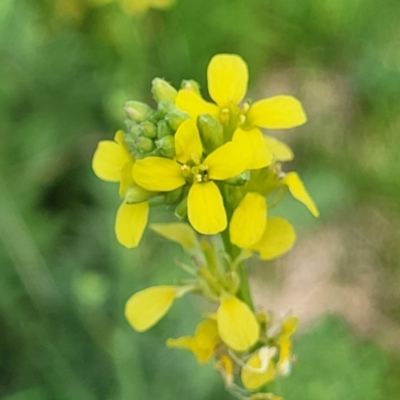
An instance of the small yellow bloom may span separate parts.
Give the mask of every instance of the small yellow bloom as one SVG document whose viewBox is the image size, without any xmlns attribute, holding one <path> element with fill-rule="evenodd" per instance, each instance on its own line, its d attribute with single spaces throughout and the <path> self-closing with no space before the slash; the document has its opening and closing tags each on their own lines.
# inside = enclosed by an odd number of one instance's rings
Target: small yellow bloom
<svg viewBox="0 0 400 400">
<path fill-rule="evenodd" d="M 134 184 L 132 170 L 135 161 L 129 152 L 125 144 L 122 131 L 117 131 L 113 141 L 100 141 L 93 157 L 92 166 L 94 173 L 101 179 L 111 182 L 119 182 L 119 194 L 123 197 L 129 195 L 129 189 Z M 121 244 L 128 248 L 136 247 L 139 243 L 146 227 L 149 213 L 149 206 L 147 201 L 136 203 L 127 203 L 125 200 L 118 209 L 115 225 L 115 231 L 117 239 Z"/>
<path fill-rule="evenodd" d="M 276 348 L 268 347 L 262 347 L 253 354 L 243 367 L 241 371 L 241 379 L 244 386 L 248 389 L 253 390 L 257 389 L 271 381 L 275 378 L 275 366 L 272 358 L 276 353 Z"/>
<path fill-rule="evenodd" d="M 217 312 L 217 320 L 219 336 L 226 345 L 236 351 L 245 351 L 247 350 L 256 343 L 259 337 L 260 330 L 258 322 L 255 316 L 246 303 L 233 296 L 227 296 L 221 300 L 221 302 Z"/>
<path fill-rule="evenodd" d="M 291 348 L 292 344 L 291 341 L 291 337 L 297 328 L 298 322 L 298 317 L 292 316 L 285 320 L 282 326 L 282 332 L 278 339 L 279 349 L 279 359 L 277 365 L 277 371 L 282 375 L 286 375 L 290 372 L 291 360 Z"/>
<path fill-rule="evenodd" d="M 176 339 L 168 339 L 167 346 L 172 347 L 186 349 L 192 352 L 195 356 L 198 362 L 202 364 L 210 360 L 220 340 L 218 334 L 217 323 L 213 320 L 208 319 L 199 323 L 194 336 L 186 336 Z"/>
<path fill-rule="evenodd" d="M 188 119 L 180 125 L 175 135 L 175 143 L 176 155 L 175 160 L 158 157 L 148 157 L 135 163 L 133 169 L 135 180 L 139 185 L 148 190 L 165 192 L 174 190 L 186 184 L 190 185 L 187 202 L 188 206 L 188 219 L 196 231 L 205 234 L 215 234 L 224 230 L 228 224 L 222 196 L 215 181 L 229 179 L 241 173 L 248 167 L 251 155 L 247 147 L 243 148 L 239 143 L 233 142 L 225 143 L 203 159 L 203 149 L 198 130 L 194 122 Z"/>
<path fill-rule="evenodd" d="M 252 104 L 247 103 L 241 104 L 247 91 L 248 77 L 247 65 L 240 56 L 229 54 L 219 54 L 212 58 L 207 68 L 208 88 L 210 96 L 215 103 L 206 102 L 194 91 L 182 89 L 178 93 L 176 100 L 177 107 L 186 112 L 194 119 L 203 114 L 209 114 L 218 119 L 230 130 L 232 135 L 242 137 L 247 133 L 247 140 L 253 151 L 253 161 L 250 168 L 261 168 L 269 165 L 272 160 L 272 154 L 268 147 L 268 143 L 264 141 L 259 127 L 269 129 L 286 129 L 300 126 L 306 122 L 306 117 L 300 102 L 295 97 L 282 95 L 260 100 Z"/>
</svg>

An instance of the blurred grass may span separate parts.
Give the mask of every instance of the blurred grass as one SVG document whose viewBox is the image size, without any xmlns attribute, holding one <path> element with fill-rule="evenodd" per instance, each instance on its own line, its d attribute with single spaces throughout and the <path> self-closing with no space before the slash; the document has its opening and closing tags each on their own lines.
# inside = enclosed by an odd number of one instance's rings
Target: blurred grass
<svg viewBox="0 0 400 400">
<path fill-rule="evenodd" d="M 316 223 L 289 200 L 282 206 L 290 219 L 306 232 L 339 221 L 367 204 L 391 222 L 400 216 L 400 182 L 397 162 L 400 145 L 400 72 L 399 29 L 400 2 L 393 0 L 380 4 L 373 0 L 310 0 L 298 1 L 181 0 L 168 12 L 152 10 L 142 18 L 131 18 L 122 13 L 116 2 L 94 8 L 82 0 L 79 16 L 56 15 L 56 1 L 1 0 L 0 7 L 0 339 L 0 398 L 5 400 L 86 399 L 229 399 L 212 367 L 199 367 L 191 355 L 162 347 L 165 338 L 190 333 L 196 324 L 195 301 L 186 300 L 176 304 L 166 320 L 144 336 L 133 332 L 123 318 L 124 301 L 135 291 L 155 283 L 172 282 L 178 272 L 173 262 L 180 250 L 168 247 L 150 232 L 146 234 L 143 248 L 129 252 L 117 246 L 112 227 L 118 201 L 114 188 L 97 180 L 91 172 L 90 161 L 98 139 L 109 138 L 123 123 L 122 103 L 131 98 L 148 100 L 152 77 L 162 76 L 177 85 L 184 78 L 196 78 L 206 92 L 205 69 L 210 57 L 218 52 L 237 52 L 248 62 L 251 73 L 251 93 L 281 92 L 281 88 L 302 98 L 311 121 L 304 127 L 286 136 L 298 156 L 292 166 L 300 171 L 323 214 Z M 280 384 L 287 399 L 374 399 L 399 397 L 399 357 L 360 338 L 337 319 L 325 321 L 297 339 L 296 349 L 299 359 L 292 376 Z M 400 322 L 399 270 L 398 225 L 389 223 L 389 237 L 378 256 L 386 285 L 377 296 L 395 322 Z"/>
</svg>

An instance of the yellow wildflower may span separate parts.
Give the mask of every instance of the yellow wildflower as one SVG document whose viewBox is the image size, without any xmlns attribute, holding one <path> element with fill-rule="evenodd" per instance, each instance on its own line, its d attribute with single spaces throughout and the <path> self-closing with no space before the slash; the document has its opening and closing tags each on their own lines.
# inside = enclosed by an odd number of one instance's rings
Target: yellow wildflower
<svg viewBox="0 0 400 400">
<path fill-rule="evenodd" d="M 203 159 L 203 148 L 198 130 L 194 122 L 189 119 L 181 124 L 175 134 L 175 147 L 176 155 L 174 160 L 160 157 L 149 157 L 137 161 L 134 165 L 133 170 L 136 183 L 147 190 L 164 192 L 174 190 L 186 184 L 190 185 L 187 202 L 188 210 L 188 218 L 192 226 L 199 232 L 205 234 L 215 234 L 224 230 L 228 224 L 222 196 L 215 181 L 229 179 L 241 173 L 248 167 L 251 156 L 248 147 L 242 147 L 239 143 L 233 142 L 225 143 Z"/>
<path fill-rule="evenodd" d="M 186 349 L 190 351 L 195 355 L 198 362 L 202 364 L 210 360 L 214 353 L 216 347 L 220 340 L 218 334 L 217 324 L 215 320 L 206 319 L 199 323 L 194 336 L 186 336 L 175 339 L 167 339 L 167 346 L 172 347 Z"/>
<path fill-rule="evenodd" d="M 210 96 L 215 103 L 208 102 L 201 98 L 195 91 L 183 89 L 179 91 L 176 100 L 177 107 L 186 112 L 194 119 L 203 114 L 209 114 L 221 121 L 230 133 L 229 137 L 246 139 L 253 151 L 253 158 L 250 168 L 254 169 L 268 166 L 272 160 L 271 152 L 259 128 L 274 129 L 285 129 L 300 126 L 306 122 L 306 117 L 300 102 L 292 96 L 280 95 L 258 101 L 250 105 L 248 102 L 241 104 L 247 91 L 248 77 L 247 65 L 240 56 L 229 54 L 220 54 L 213 57 L 210 62 L 207 70 L 208 88 Z"/>
<path fill-rule="evenodd" d="M 111 182 L 119 182 L 119 193 L 122 198 L 129 194 L 129 190 L 134 184 L 132 173 L 132 169 L 135 161 L 127 149 L 123 139 L 123 131 L 117 131 L 113 141 L 106 140 L 100 141 L 93 157 L 92 166 L 94 172 L 100 179 Z M 149 210 L 149 206 L 147 201 L 143 201 L 136 203 L 128 203 L 124 200 L 117 212 L 115 227 L 116 237 L 121 244 L 128 248 L 136 247 L 140 241 L 147 223 Z"/>
</svg>

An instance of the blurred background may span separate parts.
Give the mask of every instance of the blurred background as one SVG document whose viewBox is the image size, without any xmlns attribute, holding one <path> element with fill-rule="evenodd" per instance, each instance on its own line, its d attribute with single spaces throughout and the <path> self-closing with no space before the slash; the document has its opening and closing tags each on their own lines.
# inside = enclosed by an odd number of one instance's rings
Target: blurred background
<svg viewBox="0 0 400 400">
<path fill-rule="evenodd" d="M 153 0 L 154 8 L 147 9 L 142 0 L 0 0 L 0 400 L 70 400 L 231 399 L 212 365 L 199 366 L 191 354 L 163 347 L 165 339 L 191 333 L 200 317 L 200 306 L 190 297 L 176 303 L 166 319 L 146 334 L 134 333 L 123 317 L 124 303 L 133 292 L 157 283 L 172 283 L 180 272 L 173 262 L 183 256 L 180 249 L 147 232 L 141 248 L 128 251 L 117 244 L 112 227 L 119 202 L 116 187 L 96 179 L 91 169 L 91 159 L 98 140 L 111 139 L 115 131 L 123 126 L 123 102 L 132 99 L 150 101 L 150 81 L 158 75 L 178 86 L 183 78 L 197 79 L 206 95 L 206 67 L 213 54 L 224 52 L 238 53 L 248 62 L 250 73 L 249 97 L 256 99 L 277 94 L 293 94 L 302 100 L 310 122 L 299 129 L 273 133 L 293 147 L 297 158 L 285 170 L 297 169 L 322 212 L 317 221 L 302 206 L 287 198 L 279 211 L 297 227 L 299 239 L 293 251 L 275 262 L 255 262 L 249 267 L 257 305 L 282 317 L 294 311 L 302 319 L 294 350 L 297 360 L 290 377 L 280 380 L 275 389 L 288 400 L 371 400 L 400 398 L 400 134 L 400 2 L 367 0 L 177 0 L 167 8 L 168 1 Z"/>
</svg>

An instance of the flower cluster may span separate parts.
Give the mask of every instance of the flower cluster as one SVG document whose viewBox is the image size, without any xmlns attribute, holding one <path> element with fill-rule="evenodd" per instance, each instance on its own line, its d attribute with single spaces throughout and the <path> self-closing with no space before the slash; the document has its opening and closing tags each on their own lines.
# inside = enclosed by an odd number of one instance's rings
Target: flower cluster
<svg viewBox="0 0 400 400">
<path fill-rule="evenodd" d="M 127 116 L 125 131 L 117 131 L 113 141 L 100 141 L 93 159 L 93 169 L 97 176 L 106 181 L 118 182 L 122 203 L 117 212 L 115 230 L 118 241 L 127 248 L 138 246 L 147 225 L 150 208 L 161 205 L 173 210 L 179 222 L 151 224 L 151 228 L 168 240 L 179 243 L 191 257 L 192 265 L 180 265 L 192 276 L 183 284 L 151 287 L 133 295 L 126 304 L 126 318 L 136 331 L 146 331 L 164 316 L 175 300 L 189 293 L 200 294 L 216 305 L 216 311 L 207 315 L 199 324 L 194 335 L 168 340 L 167 346 L 189 349 L 201 364 L 214 357 L 216 367 L 221 373 L 229 390 L 242 399 L 280 399 L 268 391 L 268 384 L 280 375 L 286 374 L 292 361 L 290 336 L 296 328 L 297 320 L 293 316 L 276 325 L 271 316 L 256 312 L 253 306 L 243 262 L 254 255 L 266 261 L 281 256 L 293 246 L 296 238 L 293 226 L 284 218 L 270 215 L 269 210 L 277 205 L 286 192 L 305 205 L 314 216 L 318 217 L 318 211 L 297 173 L 282 171 L 281 164 L 293 158 L 293 153 L 285 143 L 263 133 L 260 129 L 288 129 L 305 124 L 306 117 L 300 102 L 292 96 L 277 96 L 253 102 L 244 99 L 247 89 L 248 73 L 246 64 L 238 55 L 222 54 L 213 57 L 207 69 L 208 89 L 212 103 L 202 98 L 197 82 L 191 80 L 183 81 L 179 91 L 159 77 L 152 81 L 152 94 L 157 104 L 154 108 L 137 101 L 127 101 L 125 108 Z"/>
</svg>

